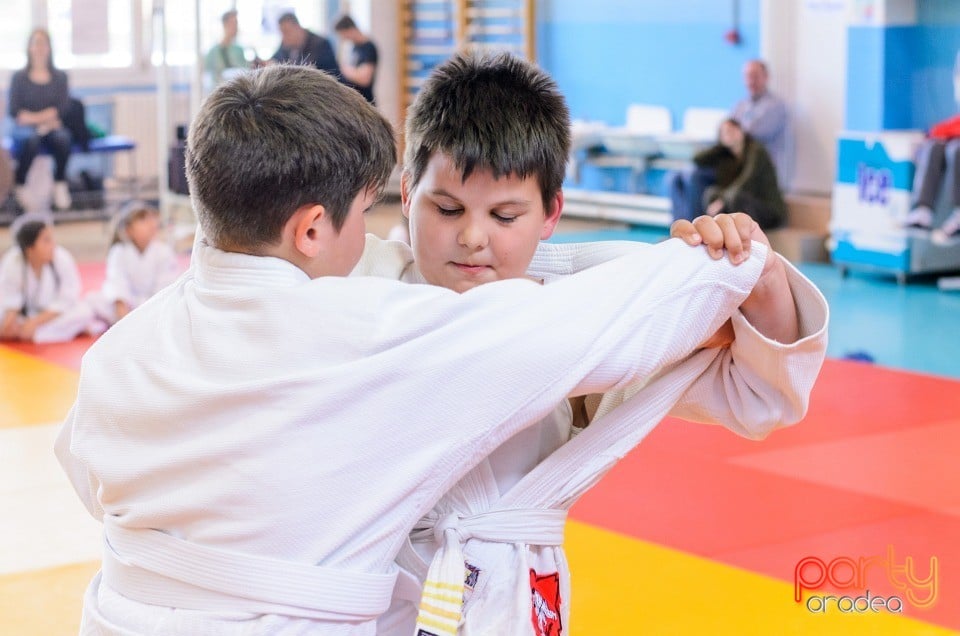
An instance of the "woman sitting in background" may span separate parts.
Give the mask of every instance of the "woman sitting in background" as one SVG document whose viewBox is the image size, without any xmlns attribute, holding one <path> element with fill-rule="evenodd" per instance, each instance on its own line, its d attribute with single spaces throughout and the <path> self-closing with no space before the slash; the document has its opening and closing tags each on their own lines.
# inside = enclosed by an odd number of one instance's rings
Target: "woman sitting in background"
<svg viewBox="0 0 960 636">
<path fill-rule="evenodd" d="M 66 179 L 66 170 L 71 148 L 71 134 L 62 122 L 69 106 L 69 93 L 67 75 L 54 67 L 49 32 L 39 28 L 32 31 L 27 45 L 27 66 L 13 75 L 9 92 L 9 113 L 15 122 L 11 135 L 13 139 L 17 165 L 15 176 L 15 196 L 19 205 L 27 211 L 33 208 L 25 187 L 28 172 L 33 161 L 43 147 L 54 157 L 54 175 L 53 204 L 56 209 L 68 209 L 72 203 Z"/>
<path fill-rule="evenodd" d="M 722 213 L 743 212 L 751 216 L 765 231 L 782 225 L 786 219 L 786 205 L 778 186 L 777 172 L 771 158 L 763 145 L 743 130 L 739 122 L 731 118 L 723 121 L 720 126 L 718 143 L 696 155 L 693 160 L 698 167 L 712 168 L 716 174 L 716 183 L 705 190 L 703 203 L 706 214 L 712 216 Z"/>
</svg>

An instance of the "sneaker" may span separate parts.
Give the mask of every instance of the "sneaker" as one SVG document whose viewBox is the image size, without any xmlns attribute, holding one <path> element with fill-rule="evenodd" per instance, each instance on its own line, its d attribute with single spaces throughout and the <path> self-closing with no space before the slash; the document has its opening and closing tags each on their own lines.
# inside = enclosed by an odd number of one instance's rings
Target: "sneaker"
<svg viewBox="0 0 960 636">
<path fill-rule="evenodd" d="M 956 207 L 949 217 L 941 224 L 940 229 L 946 237 L 951 237 L 956 234 L 960 233 L 960 207 Z"/>
<path fill-rule="evenodd" d="M 71 206 L 72 202 L 67 182 L 63 181 L 58 181 L 54 183 L 53 194 L 53 204 L 56 209 L 61 210 L 68 210 Z"/>
<path fill-rule="evenodd" d="M 17 185 L 14 190 L 14 196 L 17 203 L 24 212 L 32 211 L 32 201 L 26 186 L 22 185 Z"/>
<path fill-rule="evenodd" d="M 903 226 L 924 229 L 930 229 L 933 224 L 933 220 L 934 216 L 932 211 L 929 207 L 921 205 L 914 208 L 908 213 L 903 222 Z"/>
</svg>

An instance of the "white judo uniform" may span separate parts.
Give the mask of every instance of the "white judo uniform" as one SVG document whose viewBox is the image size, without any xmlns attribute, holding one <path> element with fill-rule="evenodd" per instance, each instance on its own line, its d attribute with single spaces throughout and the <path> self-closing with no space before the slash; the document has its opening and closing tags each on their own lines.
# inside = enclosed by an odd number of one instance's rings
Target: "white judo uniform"
<svg viewBox="0 0 960 636">
<path fill-rule="evenodd" d="M 105 277 L 102 289 L 87 296 L 87 300 L 93 308 L 97 317 L 109 324 L 114 324 L 117 320 L 115 303 L 120 300 L 132 309 L 137 307 L 174 280 L 181 273 L 173 247 L 160 240 L 153 240 L 142 253 L 132 242 L 126 241 L 119 242 L 111 246 L 107 256 Z"/>
<path fill-rule="evenodd" d="M 72 255 L 64 248 L 58 245 L 54 249 L 53 262 L 44 267 L 39 277 L 26 263 L 19 247 L 10 248 L 0 260 L 0 311 L 16 310 L 29 318 L 46 311 L 58 312 L 58 316 L 38 327 L 34 332 L 33 343 L 65 342 L 71 340 L 87 329 L 93 316 L 90 306 L 81 300 L 82 285 L 79 271 Z"/>
<path fill-rule="evenodd" d="M 737 268 L 672 240 L 544 286 L 525 280 L 502 281 L 459 294 L 445 289 L 371 277 L 311 279 L 285 260 L 224 252 L 199 243 L 189 271 L 103 335 L 86 353 L 76 400 L 56 441 L 56 455 L 91 514 L 104 523 L 103 568 L 90 584 L 84 599 L 82 634 L 375 634 L 377 618 L 389 608 L 399 570 L 394 560 L 414 526 L 468 472 L 510 437 L 546 416 L 568 395 L 606 392 L 649 378 L 688 356 L 748 295 L 762 270 L 764 250 Z M 670 276 L 654 271 L 654 264 L 670 261 Z"/>
<path fill-rule="evenodd" d="M 800 339 L 786 345 L 763 337 L 737 309 L 732 316 L 736 338 L 730 348 L 701 351 L 671 366 L 648 384 L 642 381 L 604 395 L 594 423 L 560 451 L 552 453 L 570 439 L 571 409 L 566 399 L 542 423 L 517 433 L 456 484 L 418 524 L 398 556 L 398 563 L 418 584 L 398 586 L 390 610 L 380 619 L 378 634 L 393 636 L 420 634 L 558 635 L 569 622 L 570 580 L 561 544 L 566 510 L 667 414 L 702 422 L 719 423 L 746 437 L 761 438 L 775 428 L 799 422 L 806 411 L 809 395 L 825 356 L 828 309 L 821 293 L 789 263 L 784 262 L 798 311 Z M 549 284 L 560 277 L 628 253 L 650 249 L 646 244 L 608 242 L 577 245 L 541 245 L 528 274 Z M 370 238 L 355 275 L 387 276 L 414 283 L 423 282 L 407 246 Z M 674 326 L 680 334 L 699 318 L 689 314 Z"/>
</svg>

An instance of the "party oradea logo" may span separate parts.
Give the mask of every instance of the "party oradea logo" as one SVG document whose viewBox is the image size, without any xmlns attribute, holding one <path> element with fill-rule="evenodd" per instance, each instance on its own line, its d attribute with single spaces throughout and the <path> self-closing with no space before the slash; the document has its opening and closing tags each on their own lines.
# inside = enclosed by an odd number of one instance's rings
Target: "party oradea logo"
<svg viewBox="0 0 960 636">
<path fill-rule="evenodd" d="M 927 563 L 916 560 L 911 555 L 898 560 L 892 545 L 888 547 L 885 555 L 861 556 L 838 556 L 829 561 L 815 556 L 804 557 L 796 565 L 794 576 L 794 601 L 805 605 L 810 612 L 822 614 L 832 612 L 849 614 L 890 613 L 903 614 L 905 607 L 928 609 L 936 603 L 938 596 L 938 558 L 932 555 Z"/>
</svg>

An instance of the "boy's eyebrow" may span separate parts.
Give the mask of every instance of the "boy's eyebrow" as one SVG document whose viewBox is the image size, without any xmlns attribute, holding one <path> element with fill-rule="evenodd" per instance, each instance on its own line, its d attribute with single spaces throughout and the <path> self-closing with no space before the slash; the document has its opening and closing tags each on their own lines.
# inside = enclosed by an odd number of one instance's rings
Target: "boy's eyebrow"
<svg viewBox="0 0 960 636">
<path fill-rule="evenodd" d="M 493 206 L 512 205 L 528 205 L 532 202 L 530 199 L 522 198 L 514 198 L 495 202 Z M 428 193 L 432 196 L 439 196 L 446 197 L 460 201 L 460 197 L 450 193 L 441 187 L 429 190 Z"/>
</svg>

